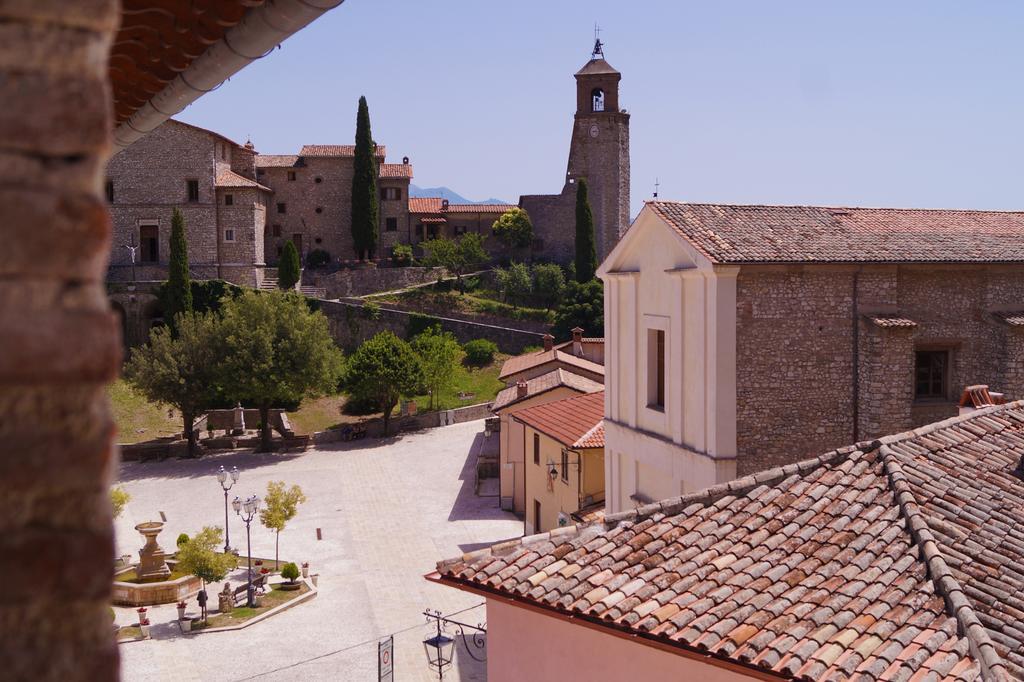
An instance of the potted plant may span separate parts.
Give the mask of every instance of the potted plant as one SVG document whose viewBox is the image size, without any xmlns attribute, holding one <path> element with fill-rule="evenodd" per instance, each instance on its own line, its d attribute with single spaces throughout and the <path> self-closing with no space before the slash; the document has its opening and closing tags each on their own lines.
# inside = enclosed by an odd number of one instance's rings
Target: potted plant
<svg viewBox="0 0 1024 682">
<path fill-rule="evenodd" d="M 150 636 L 150 622 L 147 617 L 147 610 L 145 607 L 141 607 L 136 610 L 139 615 L 139 625 L 142 638 L 147 640 Z"/>
<path fill-rule="evenodd" d="M 260 573 L 264 575 L 268 575 L 270 573 L 270 569 L 265 567 L 260 568 Z"/>
<path fill-rule="evenodd" d="M 305 579 L 309 577 L 309 561 L 301 563 L 301 569 L 302 577 Z"/>
<path fill-rule="evenodd" d="M 182 630 L 185 632 L 190 632 L 193 622 L 192 618 L 184 618 L 181 620 Z"/>
<path fill-rule="evenodd" d="M 186 602 L 180 601 L 177 603 L 178 619 L 180 621 L 185 619 Z"/>
<path fill-rule="evenodd" d="M 253 562 L 256 567 L 260 567 L 263 565 L 263 561 L 258 559 Z"/>
<path fill-rule="evenodd" d="M 287 580 L 287 582 L 281 584 L 279 589 L 286 590 L 298 590 L 302 584 L 297 582 L 300 572 L 298 567 L 294 562 L 289 562 L 282 567 L 281 576 Z"/>
</svg>

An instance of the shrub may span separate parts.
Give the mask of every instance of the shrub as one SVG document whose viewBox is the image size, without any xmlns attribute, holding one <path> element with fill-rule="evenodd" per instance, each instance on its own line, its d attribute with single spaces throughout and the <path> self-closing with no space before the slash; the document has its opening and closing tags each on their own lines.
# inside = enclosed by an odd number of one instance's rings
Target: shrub
<svg viewBox="0 0 1024 682">
<path fill-rule="evenodd" d="M 301 268 L 300 257 L 294 243 L 289 239 L 284 245 L 282 255 L 278 265 L 278 287 L 285 290 L 293 289 L 300 280 L 301 276 Z"/>
<path fill-rule="evenodd" d="M 463 349 L 466 355 L 466 361 L 470 364 L 476 366 L 483 366 L 491 363 L 498 349 L 495 343 L 486 339 L 475 339 L 464 344 Z"/>
<path fill-rule="evenodd" d="M 430 329 L 441 326 L 441 322 L 439 318 L 429 315 L 418 313 L 410 313 L 406 328 L 406 338 L 411 339 Z"/>
<path fill-rule="evenodd" d="M 176 547 L 180 548 L 189 542 L 190 538 L 186 533 L 180 533 L 176 540 Z"/>
<path fill-rule="evenodd" d="M 497 271 L 497 280 L 498 286 L 507 300 L 514 305 L 520 305 L 531 291 L 532 283 L 529 269 L 524 263 L 513 263 L 507 268 Z"/>
<path fill-rule="evenodd" d="M 288 562 L 281 568 L 281 576 L 293 583 L 300 575 L 300 571 L 297 565 L 293 562 Z"/>
<path fill-rule="evenodd" d="M 542 302 L 549 308 L 556 307 L 561 301 L 565 293 L 566 283 L 562 269 L 557 264 L 550 263 L 534 265 L 533 270 L 533 291 L 535 299 Z"/>
<path fill-rule="evenodd" d="M 381 313 L 379 304 L 369 301 L 365 301 L 362 306 L 362 312 L 367 319 L 374 320 L 379 320 Z"/>
<path fill-rule="evenodd" d="M 317 268 L 327 266 L 331 261 L 330 255 L 326 250 L 320 249 L 314 249 L 306 256 L 306 266 L 312 268 Z"/>
<path fill-rule="evenodd" d="M 414 258 L 412 246 L 407 244 L 396 244 L 392 249 L 392 258 L 395 264 L 399 266 L 404 267 L 412 265 Z"/>
</svg>

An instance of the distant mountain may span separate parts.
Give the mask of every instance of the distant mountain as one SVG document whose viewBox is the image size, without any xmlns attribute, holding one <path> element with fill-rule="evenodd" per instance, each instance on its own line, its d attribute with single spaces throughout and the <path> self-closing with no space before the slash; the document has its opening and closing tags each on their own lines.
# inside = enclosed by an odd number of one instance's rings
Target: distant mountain
<svg viewBox="0 0 1024 682">
<path fill-rule="evenodd" d="M 504 204 L 511 203 L 500 199 L 492 198 L 480 201 L 473 201 L 464 197 L 447 187 L 422 188 L 410 183 L 409 192 L 410 197 L 438 197 L 449 200 L 451 203 L 472 204 Z"/>
</svg>

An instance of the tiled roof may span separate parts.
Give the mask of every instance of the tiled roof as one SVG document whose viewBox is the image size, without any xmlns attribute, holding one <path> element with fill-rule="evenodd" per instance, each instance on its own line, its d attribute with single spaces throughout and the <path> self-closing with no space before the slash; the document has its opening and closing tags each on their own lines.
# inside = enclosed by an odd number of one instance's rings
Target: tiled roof
<svg viewBox="0 0 1024 682">
<path fill-rule="evenodd" d="M 442 199 L 438 197 L 409 197 L 408 202 L 408 209 L 410 213 L 441 213 Z"/>
<path fill-rule="evenodd" d="M 499 376 L 502 380 L 519 373 L 545 364 L 558 362 L 603 376 L 605 371 L 603 366 L 554 347 L 551 351 L 538 351 L 508 358 L 503 365 Z"/>
<path fill-rule="evenodd" d="M 620 73 L 615 69 L 603 58 L 594 58 L 587 62 L 575 75 L 589 75 L 612 74 Z"/>
<path fill-rule="evenodd" d="M 868 319 L 874 324 L 879 327 L 886 328 L 912 328 L 917 326 L 916 322 L 908 318 L 890 317 L 868 316 Z"/>
<path fill-rule="evenodd" d="M 603 421 L 604 405 L 604 390 L 597 392 L 568 398 L 526 408 L 514 413 L 513 418 L 538 430 L 568 447 L 573 447 L 575 443 L 588 434 Z M 603 428 L 601 446 L 593 445 L 580 447 L 603 447 Z"/>
<path fill-rule="evenodd" d="M 782 262 L 791 263 L 842 262 L 1024 262 L 1024 212 L 948 210 L 813 207 L 809 206 L 744 206 L 652 201 L 646 204 L 698 250 L 715 263 L 737 263 Z"/>
<path fill-rule="evenodd" d="M 223 169 L 218 172 L 215 181 L 215 186 L 219 187 L 234 188 L 255 188 L 270 192 L 270 189 L 260 184 L 255 181 L 240 175 L 228 169 Z"/>
<path fill-rule="evenodd" d="M 558 387 L 563 386 L 582 393 L 591 393 L 603 390 L 603 384 L 560 368 L 526 381 L 527 387 L 527 395 L 522 398 L 518 398 L 518 388 L 514 385 L 506 388 L 498 393 L 491 407 L 492 412 L 496 412 L 519 402 L 541 394 Z"/>
<path fill-rule="evenodd" d="M 259 154 L 255 156 L 255 165 L 260 168 L 273 167 L 291 167 L 295 166 L 298 160 L 298 155 L 275 155 Z"/>
<path fill-rule="evenodd" d="M 699 492 L 606 517 L 603 523 L 573 526 L 501 544 L 438 563 L 438 580 L 487 595 L 495 594 L 669 645 L 807 680 L 1024 679 L 1024 482 L 1014 474 L 1024 452 L 1024 405 L 1023 401 L 984 409 L 909 432 L 837 450 L 815 459 L 765 471 Z"/>
<path fill-rule="evenodd" d="M 603 522 L 605 515 L 604 500 L 585 506 L 574 512 L 570 516 L 578 523 L 582 523 Z"/>
<path fill-rule="evenodd" d="M 449 203 L 447 209 L 442 208 L 441 210 L 451 213 L 495 213 L 500 214 L 517 207 L 516 205 L 506 204 L 473 204 Z"/>
<path fill-rule="evenodd" d="M 1012 326 L 1024 326 L 1024 312 L 1005 312 L 1003 313 L 997 313 L 997 316 L 1006 323 Z"/>
<path fill-rule="evenodd" d="M 576 448 L 603 448 L 605 445 L 605 439 L 604 422 L 603 419 L 595 425 L 586 433 L 571 445 Z"/>
<path fill-rule="evenodd" d="M 447 224 L 447 219 L 443 217 L 423 217 L 419 221 L 425 224 Z"/>
<path fill-rule="evenodd" d="M 413 173 L 412 164 L 403 163 L 381 163 L 379 166 L 379 177 L 384 178 L 413 178 Z"/>
<path fill-rule="evenodd" d="M 355 155 L 355 145 L 303 145 L 298 156 L 311 157 L 351 157 Z M 376 156 L 382 158 L 386 157 L 386 149 L 384 145 L 378 145 L 376 148 Z"/>
</svg>

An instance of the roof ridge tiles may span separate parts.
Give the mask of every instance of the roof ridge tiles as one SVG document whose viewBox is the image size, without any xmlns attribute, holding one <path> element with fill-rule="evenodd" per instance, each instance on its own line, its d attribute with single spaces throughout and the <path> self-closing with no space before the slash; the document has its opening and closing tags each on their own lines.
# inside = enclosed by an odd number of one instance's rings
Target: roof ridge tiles
<svg viewBox="0 0 1024 682">
<path fill-rule="evenodd" d="M 756 204 L 700 202 L 694 202 L 664 199 L 645 200 L 645 203 L 709 207 L 735 208 L 772 209 L 784 208 L 847 211 L 855 210 L 872 211 L 925 212 L 944 213 L 961 213 L 970 214 L 975 213 L 990 214 L 994 213 L 1001 214 L 1024 215 L 1024 210 L 1000 210 L 934 207 L 930 208 L 906 207 L 822 205 L 810 204 Z"/>
<path fill-rule="evenodd" d="M 947 607 L 947 613 L 956 620 L 960 634 L 968 640 L 971 654 L 982 665 L 983 679 L 1004 680 L 1010 679 L 1006 666 L 1000 657 L 990 636 L 964 592 L 964 588 L 956 578 L 948 565 L 911 489 L 898 457 L 887 444 L 883 444 L 879 451 L 882 458 L 883 467 L 902 517 L 906 521 L 909 534 L 919 549 L 937 593 L 942 597 Z M 937 424 L 957 423 L 965 419 L 953 418 Z M 969 418 L 977 413 L 971 413 L 963 416 Z M 926 429 L 928 434 L 936 429 Z"/>
</svg>

